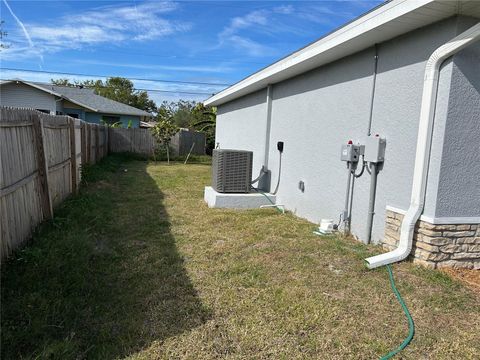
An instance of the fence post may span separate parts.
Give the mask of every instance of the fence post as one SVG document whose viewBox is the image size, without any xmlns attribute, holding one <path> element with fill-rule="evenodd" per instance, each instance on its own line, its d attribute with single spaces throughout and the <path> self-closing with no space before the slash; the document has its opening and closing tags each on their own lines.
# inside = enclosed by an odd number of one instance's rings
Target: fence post
<svg viewBox="0 0 480 360">
<path fill-rule="evenodd" d="M 100 125 L 95 125 L 94 130 L 95 128 L 95 162 L 93 163 L 97 163 L 99 159 L 100 152 L 99 139 L 99 129 Z"/>
<path fill-rule="evenodd" d="M 86 165 L 86 143 L 85 128 L 85 124 L 82 120 L 80 123 L 81 145 L 81 159 L 82 167 L 85 163 Z"/>
<path fill-rule="evenodd" d="M 78 189 L 77 172 L 77 168 L 76 147 L 75 124 L 75 119 L 71 118 L 69 119 L 70 131 L 70 144 L 71 156 L 70 160 L 71 164 L 71 190 L 73 194 L 76 194 Z"/>
<path fill-rule="evenodd" d="M 85 164 L 89 164 L 90 162 L 90 132 L 89 128 L 90 124 L 86 123 L 84 124 L 85 128 L 85 141 L 86 155 L 86 160 Z"/>
<path fill-rule="evenodd" d="M 46 156 L 45 148 L 45 144 L 43 123 L 43 119 L 36 113 L 33 117 L 33 128 L 35 136 L 35 144 L 37 152 L 38 167 L 38 171 L 40 183 L 41 201 L 42 210 L 44 214 L 44 219 L 51 219 L 53 216 L 53 210 L 50 192 L 49 187 L 49 183 L 48 164 Z"/>
<path fill-rule="evenodd" d="M 104 133 L 104 156 L 108 155 L 109 150 L 108 145 L 109 147 L 108 138 L 108 128 L 105 124 L 103 127 Z"/>
</svg>

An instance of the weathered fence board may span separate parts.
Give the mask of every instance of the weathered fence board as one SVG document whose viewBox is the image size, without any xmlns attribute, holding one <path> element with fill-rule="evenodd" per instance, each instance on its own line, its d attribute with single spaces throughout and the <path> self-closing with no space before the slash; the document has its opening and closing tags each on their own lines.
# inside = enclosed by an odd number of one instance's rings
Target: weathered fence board
<svg viewBox="0 0 480 360">
<path fill-rule="evenodd" d="M 24 109 L 0 107 L 0 259 L 4 259 L 14 250 L 31 237 L 32 231 L 40 222 L 53 216 L 53 209 L 78 189 L 81 178 L 81 164 L 95 164 L 110 152 L 131 152 L 151 156 L 158 146 L 149 129 L 137 128 L 133 129 L 111 128 L 102 125 L 86 123 L 80 120 L 61 115 L 48 115 L 32 109 Z M 197 132 L 190 132 L 183 129 L 172 138 L 173 155 L 186 155 L 192 147 L 194 154 L 205 154 L 205 135 Z"/>
<path fill-rule="evenodd" d="M 3 259 L 24 242 L 30 238 L 33 230 L 40 222 L 53 216 L 53 208 L 58 205 L 71 194 L 76 192 L 81 179 L 81 165 L 86 162 L 93 163 L 104 157 L 108 151 L 107 128 L 101 125 L 87 124 L 80 120 L 64 116 L 49 115 L 30 109 L 0 107 L 0 258 Z"/>
<path fill-rule="evenodd" d="M 158 146 L 156 140 L 152 135 L 150 129 L 138 128 L 131 129 L 117 128 L 109 128 L 109 148 L 111 152 L 130 152 L 150 156 L 154 153 L 154 151 Z M 205 155 L 205 134 L 199 132 L 184 130 L 182 129 L 171 138 L 170 146 L 172 149 L 172 156 L 179 156 L 186 155 L 190 150 L 193 144 L 192 154 L 201 155 Z"/>
</svg>

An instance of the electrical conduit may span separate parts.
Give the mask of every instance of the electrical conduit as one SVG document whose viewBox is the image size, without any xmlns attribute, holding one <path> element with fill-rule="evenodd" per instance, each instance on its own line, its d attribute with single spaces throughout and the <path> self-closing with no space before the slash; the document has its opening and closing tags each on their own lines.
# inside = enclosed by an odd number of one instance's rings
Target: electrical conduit
<svg viewBox="0 0 480 360">
<path fill-rule="evenodd" d="M 402 221 L 399 245 L 396 249 L 390 252 L 375 256 L 366 259 L 367 265 L 370 269 L 400 261 L 406 259 L 411 252 L 415 225 L 423 211 L 425 198 L 426 183 L 430 153 L 430 149 L 437 92 L 440 66 L 448 58 L 476 41 L 480 40 L 480 23 L 478 23 L 438 48 L 430 57 L 426 64 L 417 143 L 411 199 L 409 208 Z"/>
</svg>

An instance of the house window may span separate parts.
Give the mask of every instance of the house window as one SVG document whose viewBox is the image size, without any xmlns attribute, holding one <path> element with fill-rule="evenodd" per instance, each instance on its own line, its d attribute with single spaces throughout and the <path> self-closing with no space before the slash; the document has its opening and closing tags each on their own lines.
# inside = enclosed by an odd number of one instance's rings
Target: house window
<svg viewBox="0 0 480 360">
<path fill-rule="evenodd" d="M 73 118 L 79 119 L 77 118 L 79 118 L 79 114 L 71 113 L 67 113 L 67 115 Z"/>
<path fill-rule="evenodd" d="M 106 123 L 104 124 L 112 125 L 117 123 L 120 122 L 120 117 L 116 116 L 107 116 L 103 115 L 102 118 L 102 122 Z"/>
</svg>

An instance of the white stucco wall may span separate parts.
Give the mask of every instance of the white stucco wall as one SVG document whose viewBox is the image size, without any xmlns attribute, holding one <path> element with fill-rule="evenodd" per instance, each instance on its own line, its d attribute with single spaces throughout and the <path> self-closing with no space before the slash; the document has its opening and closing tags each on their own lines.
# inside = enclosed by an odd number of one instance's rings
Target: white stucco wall
<svg viewBox="0 0 480 360">
<path fill-rule="evenodd" d="M 340 160 L 340 146 L 350 139 L 354 141 L 363 139 L 367 133 L 373 65 L 373 48 L 371 48 L 291 79 L 273 85 L 273 95 L 269 163 L 269 167 L 272 172 L 272 184 L 276 183 L 278 162 L 277 141 L 285 141 L 281 180 L 277 201 L 298 215 L 316 223 L 322 218 L 337 219 L 344 205 L 347 173 L 344 164 Z M 378 242 L 383 236 L 385 207 L 388 205 L 407 210 L 410 199 L 425 63 L 432 52 L 439 46 L 466 28 L 472 21 L 461 21 L 457 18 L 451 18 L 378 45 L 378 72 L 373 112 L 372 133 L 377 133 L 387 138 L 386 160 L 378 179 L 376 210 L 372 240 Z M 217 140 L 223 148 L 254 149 L 255 174 L 262 164 L 266 114 L 266 90 L 220 106 L 217 127 Z M 433 159 L 441 160 L 444 147 L 444 132 L 448 131 L 449 107 L 443 102 L 450 102 L 453 62 L 448 60 L 443 66 L 440 80 L 438 108 L 435 123 L 436 131 L 432 145 Z M 356 181 L 352 221 L 352 233 L 360 238 L 365 238 L 370 176 L 366 174 Z M 426 213 L 434 215 L 436 211 L 440 171 L 438 163 L 436 170 L 431 172 L 429 183 L 434 179 L 437 184 L 428 188 Z M 305 193 L 298 189 L 299 181 L 305 182 Z M 468 101 L 461 106 L 470 106 Z"/>
</svg>

